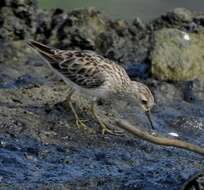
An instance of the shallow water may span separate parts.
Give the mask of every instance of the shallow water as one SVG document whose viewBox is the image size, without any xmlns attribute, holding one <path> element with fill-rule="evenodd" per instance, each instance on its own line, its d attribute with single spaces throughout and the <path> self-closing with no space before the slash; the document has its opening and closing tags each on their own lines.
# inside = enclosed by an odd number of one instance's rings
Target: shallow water
<svg viewBox="0 0 204 190">
<path fill-rule="evenodd" d="M 53 1 L 47 0 L 40 0 L 40 5 L 41 7 L 46 9 L 60 7 L 64 9 L 69 10 L 93 6 L 102 11 L 107 15 L 112 17 L 113 18 L 119 18 L 126 19 L 130 21 L 134 19 L 136 17 L 140 17 L 142 20 L 147 21 L 159 16 L 161 14 L 169 10 L 173 9 L 177 7 L 182 7 L 197 11 L 203 11 L 204 9 L 204 1 L 202 0 L 102 0 L 104 1 L 96 0 L 51 0 Z"/>
</svg>

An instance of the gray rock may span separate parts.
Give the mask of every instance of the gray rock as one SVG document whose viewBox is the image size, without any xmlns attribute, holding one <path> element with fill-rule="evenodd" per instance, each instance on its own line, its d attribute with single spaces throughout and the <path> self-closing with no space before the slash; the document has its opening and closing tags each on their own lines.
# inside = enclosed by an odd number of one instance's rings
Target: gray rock
<svg viewBox="0 0 204 190">
<path fill-rule="evenodd" d="M 175 9 L 171 12 L 169 12 L 165 15 L 169 18 L 172 18 L 169 20 L 173 20 L 179 22 L 185 22 L 187 23 L 192 21 L 193 17 L 193 15 L 191 11 L 187 9 L 183 8 L 177 8 Z"/>
<path fill-rule="evenodd" d="M 166 80 L 181 81 L 179 80 L 183 80 L 204 79 L 204 74 L 203 59 L 204 53 L 203 49 L 203 45 L 204 29 L 198 33 L 194 34 L 187 33 L 177 29 L 163 29 L 155 32 L 154 37 L 154 41 L 153 50 L 151 53 L 152 72 L 153 76 L 159 79 Z"/>
<path fill-rule="evenodd" d="M 164 28 L 176 28 L 181 29 L 185 28 L 186 25 L 192 22 L 195 15 L 189 10 L 187 9 L 181 8 L 177 8 L 173 10 L 166 13 L 162 15 L 158 18 L 155 19 L 149 23 L 148 24 L 148 28 L 151 30 L 158 30 Z"/>
</svg>

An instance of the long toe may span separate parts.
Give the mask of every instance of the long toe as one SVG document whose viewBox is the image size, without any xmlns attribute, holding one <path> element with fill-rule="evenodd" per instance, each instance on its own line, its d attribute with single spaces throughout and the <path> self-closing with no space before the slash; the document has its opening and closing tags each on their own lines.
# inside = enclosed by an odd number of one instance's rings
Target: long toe
<svg viewBox="0 0 204 190">
<path fill-rule="evenodd" d="M 85 130 L 89 127 L 84 123 L 85 122 L 80 119 L 76 119 L 76 125 L 79 129 L 80 128 Z"/>
<path fill-rule="evenodd" d="M 119 136 L 123 135 L 123 132 L 119 130 L 115 130 L 114 128 L 109 128 L 111 127 L 107 126 L 108 125 L 103 122 L 101 121 L 100 120 L 100 124 L 102 135 L 109 134 Z"/>
<path fill-rule="evenodd" d="M 102 135 L 109 134 L 113 135 L 114 134 L 113 130 L 109 129 L 108 128 L 103 126 L 101 131 L 102 133 Z"/>
</svg>

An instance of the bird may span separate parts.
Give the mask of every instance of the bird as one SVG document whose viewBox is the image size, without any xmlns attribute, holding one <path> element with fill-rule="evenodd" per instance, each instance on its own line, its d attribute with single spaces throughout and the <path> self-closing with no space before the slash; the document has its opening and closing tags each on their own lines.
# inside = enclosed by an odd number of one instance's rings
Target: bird
<svg viewBox="0 0 204 190">
<path fill-rule="evenodd" d="M 63 80 L 71 89 L 68 94 L 67 98 L 70 107 L 75 117 L 75 121 L 77 126 L 86 127 L 86 125 L 79 117 L 71 101 L 72 96 L 75 91 L 79 92 L 79 94 L 84 95 L 91 100 L 91 111 L 94 117 L 98 122 L 102 130 L 102 134 L 109 133 L 114 134 L 113 130 L 104 122 L 102 117 L 99 116 L 96 110 L 97 100 L 102 99 L 108 99 L 112 96 L 116 96 L 119 95 L 132 97 L 145 113 L 150 123 L 152 130 L 155 129 L 152 121 L 150 112 L 155 103 L 153 94 L 148 87 L 144 84 L 140 82 L 131 80 L 123 67 L 111 60 L 100 55 L 93 51 L 87 50 L 63 50 L 51 47 L 39 42 L 34 40 L 30 40 L 26 42 L 30 47 L 37 51 L 40 55 L 47 63 L 50 68 L 58 75 L 63 79 Z"/>
</svg>

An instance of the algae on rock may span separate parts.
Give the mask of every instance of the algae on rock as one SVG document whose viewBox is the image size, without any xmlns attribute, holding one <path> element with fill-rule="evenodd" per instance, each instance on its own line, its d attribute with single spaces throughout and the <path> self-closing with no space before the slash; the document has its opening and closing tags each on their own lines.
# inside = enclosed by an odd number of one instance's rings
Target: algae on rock
<svg viewBox="0 0 204 190">
<path fill-rule="evenodd" d="M 204 56 L 204 30 L 201 30 L 197 33 L 187 33 L 177 29 L 167 29 L 165 28 L 155 32 L 154 37 L 154 41 L 153 50 L 151 54 L 152 72 L 153 76 L 159 79 L 166 80 L 171 80 L 178 81 L 185 80 L 204 79 L 204 66 L 203 68 Z"/>
</svg>

